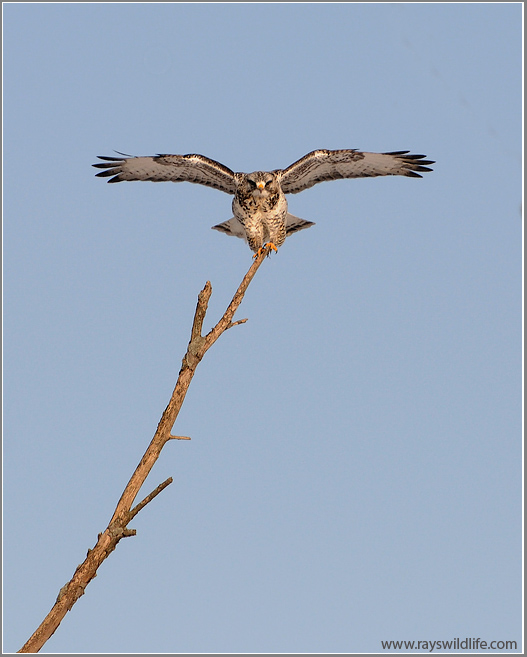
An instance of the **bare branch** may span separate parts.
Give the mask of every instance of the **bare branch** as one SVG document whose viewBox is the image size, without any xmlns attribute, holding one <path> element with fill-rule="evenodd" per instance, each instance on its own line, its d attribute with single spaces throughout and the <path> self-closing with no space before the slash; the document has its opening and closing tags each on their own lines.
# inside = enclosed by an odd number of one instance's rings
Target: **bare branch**
<svg viewBox="0 0 527 657">
<path fill-rule="evenodd" d="M 190 340 L 171 399 L 162 415 L 155 433 L 145 453 L 123 492 L 108 526 L 104 532 L 99 535 L 95 547 L 89 550 L 83 563 L 79 565 L 70 581 L 61 588 L 55 604 L 36 631 L 18 652 L 23 653 L 33 653 L 38 652 L 55 631 L 66 614 L 83 594 L 87 585 L 96 576 L 98 568 L 114 549 L 122 538 L 135 535 L 135 530 L 127 528 L 127 524 L 173 480 L 167 479 L 132 509 L 132 505 L 147 477 L 158 458 L 165 444 L 171 439 L 190 440 L 189 436 L 172 436 L 171 432 L 180 410 L 197 366 L 206 352 L 219 337 L 224 332 L 235 325 L 245 323 L 246 319 L 232 321 L 235 313 L 242 301 L 245 293 L 256 272 L 270 251 L 268 247 L 257 255 L 221 319 L 205 337 L 201 335 L 203 324 L 212 292 L 212 287 L 209 281 L 199 294 L 192 326 Z"/>
<path fill-rule="evenodd" d="M 226 330 L 231 328 L 237 325 L 245 323 L 248 321 L 248 318 L 244 318 L 235 322 L 232 322 L 228 325 Z"/>
<path fill-rule="evenodd" d="M 245 276 L 223 316 L 217 324 L 205 337 L 205 351 L 209 349 L 224 331 L 231 327 L 232 320 L 235 313 L 242 301 L 246 291 L 249 285 L 266 256 L 270 254 L 270 247 L 266 247 L 260 254 L 256 255 L 253 263 Z"/>
<path fill-rule="evenodd" d="M 203 289 L 198 296 L 198 302 L 195 313 L 191 334 L 191 342 L 200 337 L 204 319 L 208 308 L 208 303 L 213 290 L 210 282 L 208 280 Z"/>
<path fill-rule="evenodd" d="M 130 511 L 129 518 L 129 523 L 137 514 L 137 513 L 156 497 L 164 489 L 173 482 L 173 478 L 170 477 L 160 484 L 141 502 L 137 505 Z"/>
</svg>

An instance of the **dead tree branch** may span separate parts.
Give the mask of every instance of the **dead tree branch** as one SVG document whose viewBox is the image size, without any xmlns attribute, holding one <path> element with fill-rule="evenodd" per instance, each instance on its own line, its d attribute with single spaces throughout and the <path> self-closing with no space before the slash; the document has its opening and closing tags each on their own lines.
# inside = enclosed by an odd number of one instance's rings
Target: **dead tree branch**
<svg viewBox="0 0 527 657">
<path fill-rule="evenodd" d="M 54 605 L 39 627 L 18 652 L 23 653 L 37 653 L 53 634 L 66 614 L 84 593 L 87 585 L 96 576 L 98 568 L 114 549 L 122 538 L 135 535 L 136 531 L 126 526 L 139 512 L 172 482 L 172 478 L 167 479 L 132 509 L 133 503 L 152 468 L 159 457 L 164 446 L 170 439 L 190 440 L 190 437 L 170 435 L 180 410 L 197 366 L 207 351 L 227 329 L 248 321 L 244 319 L 232 322 L 234 315 L 242 301 L 245 293 L 256 272 L 269 252 L 267 247 L 263 252 L 257 255 L 221 319 L 206 335 L 202 336 L 203 324 L 212 292 L 212 285 L 208 281 L 199 295 L 191 331 L 191 337 L 172 396 L 161 418 L 151 442 L 123 492 L 107 528 L 100 534 L 94 547 L 88 551 L 86 558 L 76 569 L 70 581 L 62 587 Z"/>
</svg>

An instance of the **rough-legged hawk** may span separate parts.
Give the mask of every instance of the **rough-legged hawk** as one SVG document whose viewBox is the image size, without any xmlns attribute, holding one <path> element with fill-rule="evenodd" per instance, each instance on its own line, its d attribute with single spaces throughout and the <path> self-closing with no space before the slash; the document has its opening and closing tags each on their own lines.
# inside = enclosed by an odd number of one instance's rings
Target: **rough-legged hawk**
<svg viewBox="0 0 527 657">
<path fill-rule="evenodd" d="M 278 169 L 270 172 L 236 173 L 218 162 L 198 154 L 178 155 L 159 155 L 148 157 L 98 157 L 105 162 L 92 165 L 105 170 L 95 175 L 102 177 L 111 177 L 109 183 L 138 180 L 179 182 L 185 181 L 215 188 L 234 196 L 232 207 L 234 216 L 229 220 L 212 227 L 227 234 L 245 238 L 253 252 L 259 252 L 265 245 L 275 250 L 282 245 L 288 235 L 314 224 L 289 214 L 285 195 L 298 193 L 320 182 L 338 179 L 396 175 L 422 177 L 419 172 L 432 171 L 426 166 L 435 163 L 424 156 L 403 151 L 383 153 L 372 153 L 349 150 L 316 150 L 309 153 L 285 169 Z"/>
</svg>

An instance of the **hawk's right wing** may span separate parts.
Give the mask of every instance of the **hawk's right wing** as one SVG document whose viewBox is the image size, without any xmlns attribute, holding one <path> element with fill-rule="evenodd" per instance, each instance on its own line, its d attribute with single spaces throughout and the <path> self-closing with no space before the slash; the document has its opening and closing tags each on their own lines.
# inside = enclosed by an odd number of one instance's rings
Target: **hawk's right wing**
<svg viewBox="0 0 527 657">
<path fill-rule="evenodd" d="M 162 181 L 180 182 L 185 181 L 211 187 L 230 194 L 234 194 L 236 189 L 233 171 L 216 161 L 197 154 L 188 154 L 186 155 L 159 155 L 148 157 L 125 157 L 121 158 L 98 156 L 105 162 L 94 164 L 93 167 L 105 170 L 95 175 L 99 177 L 108 177 L 112 176 L 108 182 L 112 183 L 124 181 L 144 180 L 157 182 Z"/>
</svg>

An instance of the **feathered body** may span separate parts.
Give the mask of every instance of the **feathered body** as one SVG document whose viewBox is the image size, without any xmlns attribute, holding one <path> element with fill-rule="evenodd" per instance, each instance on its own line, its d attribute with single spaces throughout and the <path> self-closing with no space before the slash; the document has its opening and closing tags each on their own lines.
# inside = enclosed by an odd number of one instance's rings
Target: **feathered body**
<svg viewBox="0 0 527 657">
<path fill-rule="evenodd" d="M 282 245 L 286 237 L 286 219 L 288 206 L 287 201 L 274 173 L 255 172 L 251 174 L 235 174 L 235 179 L 237 186 L 232 205 L 234 217 L 243 227 L 248 244 L 253 251 L 257 251 L 266 243 L 272 243 L 277 247 Z"/>
</svg>

